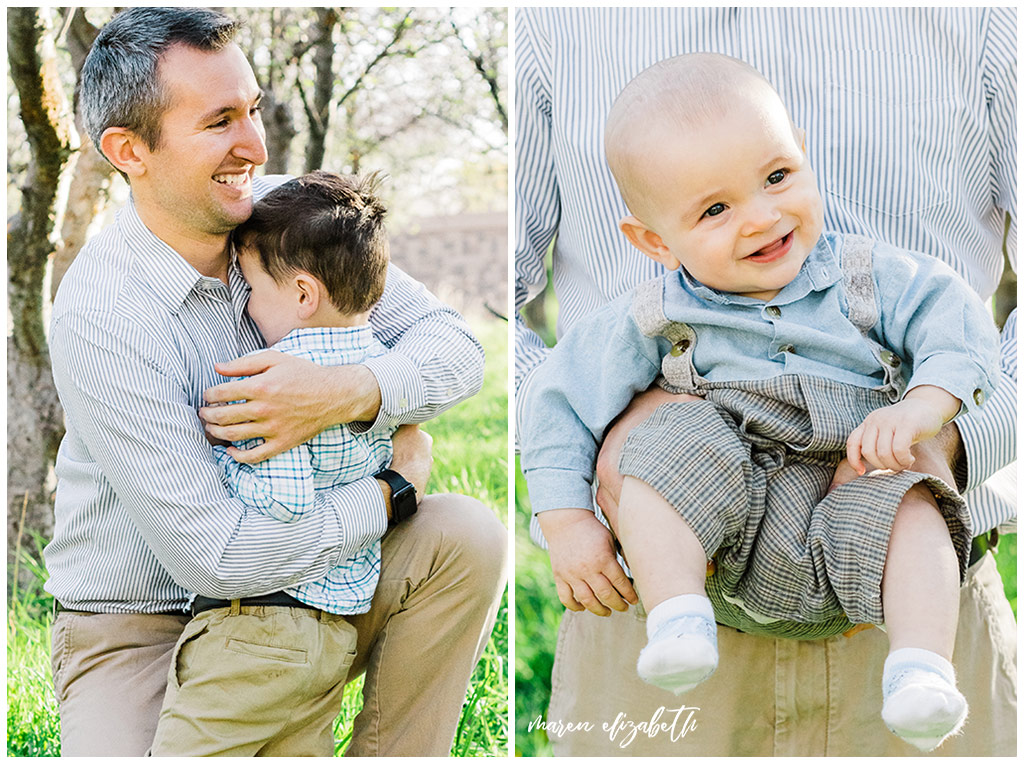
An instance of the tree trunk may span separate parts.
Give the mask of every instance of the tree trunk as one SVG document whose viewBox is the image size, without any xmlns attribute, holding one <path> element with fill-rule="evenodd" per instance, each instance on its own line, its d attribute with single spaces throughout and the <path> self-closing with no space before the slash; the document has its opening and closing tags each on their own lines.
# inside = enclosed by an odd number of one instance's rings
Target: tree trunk
<svg viewBox="0 0 1024 764">
<path fill-rule="evenodd" d="M 75 124 L 80 140 L 80 146 L 74 157 L 73 170 L 63 217 L 59 247 L 55 253 L 51 277 L 50 299 L 54 297 L 64 273 L 87 240 L 91 224 L 103 211 L 108 201 L 114 170 L 98 151 L 85 131 L 77 101 L 75 107 Z M 68 27 L 67 43 L 77 83 L 86 57 L 99 30 L 87 20 L 83 8 L 75 8 Z"/>
<path fill-rule="evenodd" d="M 54 252 L 53 233 L 56 227 L 58 186 L 62 170 L 71 152 L 70 119 L 59 80 L 54 44 L 49 25 L 49 10 L 29 7 L 9 8 L 7 20 L 9 71 L 19 95 L 22 122 L 26 132 L 31 156 L 22 191 L 21 208 L 8 225 L 8 291 L 12 333 L 8 340 L 8 563 L 13 559 L 15 548 L 29 544 L 28 533 L 33 530 L 48 536 L 52 531 L 52 463 L 63 432 L 62 414 L 53 384 L 43 320 L 43 285 L 48 257 Z"/>
<path fill-rule="evenodd" d="M 268 160 L 264 165 L 266 174 L 288 174 L 288 161 L 291 144 L 297 133 L 290 109 L 286 103 L 279 102 L 274 95 L 274 85 L 269 83 L 264 92 L 263 103 L 264 107 L 263 118 L 266 135 L 266 143 L 268 155 Z"/>
<path fill-rule="evenodd" d="M 313 58 L 315 71 L 314 90 L 311 104 L 307 104 L 307 114 L 309 118 L 309 138 L 305 158 L 305 172 L 309 172 L 322 168 L 325 151 L 325 144 L 329 123 L 331 98 L 335 80 L 333 31 L 339 20 L 337 12 L 331 8 L 316 8 L 318 38 L 313 47 Z"/>
</svg>

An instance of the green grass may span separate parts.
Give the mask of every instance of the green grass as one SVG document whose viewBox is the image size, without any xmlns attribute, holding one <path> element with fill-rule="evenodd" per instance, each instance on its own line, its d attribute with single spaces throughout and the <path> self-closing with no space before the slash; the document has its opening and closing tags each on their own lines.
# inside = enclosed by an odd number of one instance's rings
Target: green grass
<svg viewBox="0 0 1024 764">
<path fill-rule="evenodd" d="M 507 446 L 507 323 L 490 319 L 473 326 L 487 353 L 484 387 L 479 396 L 459 405 L 424 427 L 434 438 L 434 465 L 428 490 L 432 492 L 457 492 L 476 497 L 489 506 L 507 525 L 508 473 Z M 29 587 L 10 591 L 7 628 L 8 756 L 60 756 L 58 707 L 53 694 L 50 661 L 50 634 L 52 598 L 41 589 L 47 574 L 40 564 L 42 543 L 37 541 L 35 550 L 23 550 L 20 566 L 36 573 Z M 472 678 L 451 753 L 458 756 L 506 756 L 508 733 L 508 602 L 504 598 L 490 639 Z M 336 724 L 336 754 L 341 755 L 350 742 L 353 719 L 361 707 L 362 677 L 347 685 L 341 713 Z"/>
<path fill-rule="evenodd" d="M 515 596 L 516 638 L 515 667 L 515 755 L 520 756 L 552 756 L 552 750 L 544 732 L 537 729 L 529 731 L 529 723 L 539 716 L 546 717 L 551 691 L 551 674 L 558 627 L 564 609 L 557 597 L 546 552 L 537 547 L 529 538 L 530 506 L 523 477 L 516 462 L 515 538 L 516 554 Z M 995 557 L 1015 618 L 1017 581 L 1016 534 L 1000 537 Z"/>
</svg>

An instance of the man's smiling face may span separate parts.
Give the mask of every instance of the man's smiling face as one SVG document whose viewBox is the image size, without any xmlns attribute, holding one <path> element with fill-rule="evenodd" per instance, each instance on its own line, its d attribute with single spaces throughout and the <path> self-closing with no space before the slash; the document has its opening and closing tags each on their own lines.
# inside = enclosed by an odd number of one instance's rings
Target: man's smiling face
<svg viewBox="0 0 1024 764">
<path fill-rule="evenodd" d="M 142 148 L 147 171 L 132 184 L 140 203 L 154 204 L 157 213 L 181 233 L 199 238 L 227 233 L 250 216 L 252 208 L 252 177 L 254 169 L 266 161 L 265 135 L 259 111 L 261 92 L 243 52 L 233 43 L 216 52 L 203 51 L 184 45 L 173 45 L 161 58 L 158 70 L 168 105 L 161 121 L 160 141 L 153 150 Z"/>
</svg>

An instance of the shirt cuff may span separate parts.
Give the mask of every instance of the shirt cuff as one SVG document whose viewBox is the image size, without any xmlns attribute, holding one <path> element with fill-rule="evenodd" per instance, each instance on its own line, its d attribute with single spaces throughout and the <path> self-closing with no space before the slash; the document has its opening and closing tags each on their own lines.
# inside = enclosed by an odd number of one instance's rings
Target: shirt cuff
<svg viewBox="0 0 1024 764">
<path fill-rule="evenodd" d="M 533 515 L 548 510 L 570 508 L 594 509 L 592 488 L 589 480 L 581 473 L 562 469 L 539 468 L 529 470 L 524 473 L 526 479 Z"/>
<path fill-rule="evenodd" d="M 941 388 L 960 400 L 962 405 L 956 417 L 960 417 L 965 413 L 977 414 L 992 396 L 994 388 L 990 378 L 981 367 L 957 354 L 941 354 L 930 357 L 915 370 L 907 386 L 908 390 L 921 385 L 931 385 Z"/>
<path fill-rule="evenodd" d="M 329 497 L 338 519 L 339 538 L 344 542 L 337 550 L 331 563 L 332 567 L 341 564 L 357 550 L 364 548 L 381 538 L 388 529 L 388 519 L 382 491 L 375 477 L 369 476 L 340 487 L 344 492 L 345 501 L 339 501 L 333 490 L 326 492 L 325 497 Z"/>
<path fill-rule="evenodd" d="M 984 483 L 989 477 L 1016 458 L 1016 381 L 1004 372 L 994 392 L 978 414 L 958 419 L 956 423 L 966 455 L 967 473 L 965 482 L 967 492 Z"/>
<path fill-rule="evenodd" d="M 350 428 L 354 433 L 385 427 L 395 427 L 413 421 L 415 412 L 424 406 L 426 402 L 425 387 L 419 370 L 413 362 L 400 353 L 393 351 L 366 359 L 362 364 L 374 375 L 381 392 L 381 406 L 376 420 L 372 423 L 351 423 Z"/>
</svg>

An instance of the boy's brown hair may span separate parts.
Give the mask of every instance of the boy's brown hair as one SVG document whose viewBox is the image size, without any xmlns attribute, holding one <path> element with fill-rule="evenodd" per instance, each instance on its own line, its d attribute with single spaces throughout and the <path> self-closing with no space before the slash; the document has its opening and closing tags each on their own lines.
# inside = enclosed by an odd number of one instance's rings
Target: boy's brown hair
<svg viewBox="0 0 1024 764">
<path fill-rule="evenodd" d="M 276 281 L 282 281 L 297 271 L 307 272 L 323 283 L 334 306 L 345 314 L 365 313 L 380 299 L 384 288 L 389 257 L 389 247 L 384 224 L 386 209 L 376 193 L 383 176 L 379 172 L 363 177 L 341 175 L 324 171 L 317 171 L 289 181 L 274 189 L 256 203 L 250 218 L 232 232 L 232 246 L 256 250 L 262 267 Z"/>
</svg>

